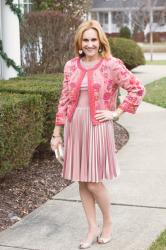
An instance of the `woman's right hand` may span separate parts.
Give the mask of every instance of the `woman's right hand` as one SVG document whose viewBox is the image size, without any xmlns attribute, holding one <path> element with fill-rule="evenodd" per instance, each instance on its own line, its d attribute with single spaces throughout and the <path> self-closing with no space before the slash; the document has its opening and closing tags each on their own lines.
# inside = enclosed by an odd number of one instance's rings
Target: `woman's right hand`
<svg viewBox="0 0 166 250">
<path fill-rule="evenodd" d="M 63 142 L 62 137 L 60 136 L 56 137 L 52 137 L 50 142 L 51 148 L 54 152 L 55 150 L 56 149 L 57 149 L 59 144 L 62 144 Z"/>
</svg>

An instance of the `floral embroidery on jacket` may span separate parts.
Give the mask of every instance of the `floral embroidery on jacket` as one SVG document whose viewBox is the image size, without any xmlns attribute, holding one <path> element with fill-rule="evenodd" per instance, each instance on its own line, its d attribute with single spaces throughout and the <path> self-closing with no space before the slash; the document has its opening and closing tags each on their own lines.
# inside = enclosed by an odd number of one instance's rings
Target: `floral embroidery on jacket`
<svg viewBox="0 0 166 250">
<path fill-rule="evenodd" d="M 141 83 L 125 66 L 121 60 L 111 56 L 109 59 L 102 59 L 100 64 L 92 70 L 87 70 L 88 80 L 89 103 L 90 105 L 92 123 L 95 125 L 101 123 L 95 119 L 95 114 L 97 109 L 107 109 L 112 111 L 116 109 L 116 100 L 118 92 L 118 88 L 120 87 L 124 88 L 127 92 L 127 94 L 123 101 L 119 106 L 123 111 L 131 113 L 135 113 L 137 109 L 141 102 L 145 92 L 145 88 Z M 65 123 L 66 117 L 70 122 L 71 120 L 78 101 L 81 82 L 84 76 L 86 71 L 84 69 L 80 68 L 78 63 L 80 59 L 78 58 L 74 58 L 67 62 L 64 68 L 64 79 L 60 99 L 59 98 L 58 110 L 56 114 L 56 119 L 55 121 L 56 125 L 62 125 Z"/>
</svg>

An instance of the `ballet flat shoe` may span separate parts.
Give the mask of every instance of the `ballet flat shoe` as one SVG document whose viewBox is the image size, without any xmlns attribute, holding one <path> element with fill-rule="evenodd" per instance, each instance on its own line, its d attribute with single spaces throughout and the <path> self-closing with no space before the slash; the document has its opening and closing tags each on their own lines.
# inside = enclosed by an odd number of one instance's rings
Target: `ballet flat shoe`
<svg viewBox="0 0 166 250">
<path fill-rule="evenodd" d="M 105 244 L 111 241 L 111 237 L 107 238 L 106 238 L 99 236 L 97 238 L 97 242 L 100 244 Z"/>
</svg>

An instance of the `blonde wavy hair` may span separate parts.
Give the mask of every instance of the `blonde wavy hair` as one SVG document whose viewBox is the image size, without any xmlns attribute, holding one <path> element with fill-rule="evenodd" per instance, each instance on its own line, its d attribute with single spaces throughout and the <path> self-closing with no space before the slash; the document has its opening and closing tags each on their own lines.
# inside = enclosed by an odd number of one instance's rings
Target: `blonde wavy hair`
<svg viewBox="0 0 166 250">
<path fill-rule="evenodd" d="M 75 51 L 76 55 L 80 57 L 85 56 L 79 54 L 79 50 L 80 50 L 83 48 L 81 47 L 83 34 L 86 30 L 90 29 L 93 29 L 97 31 L 98 36 L 100 44 L 100 46 L 102 50 L 102 52 L 100 53 L 102 57 L 107 58 L 110 56 L 111 52 L 110 53 L 110 48 L 108 40 L 105 33 L 104 32 L 99 22 L 95 20 L 87 20 L 89 21 L 84 21 L 84 22 L 80 24 L 76 32 L 74 42 L 75 47 Z"/>
</svg>

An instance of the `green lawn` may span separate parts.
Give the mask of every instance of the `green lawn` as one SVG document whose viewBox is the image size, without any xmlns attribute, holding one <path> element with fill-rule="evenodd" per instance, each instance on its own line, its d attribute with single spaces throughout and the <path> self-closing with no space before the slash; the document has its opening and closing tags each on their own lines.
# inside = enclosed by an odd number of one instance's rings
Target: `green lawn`
<svg viewBox="0 0 166 250">
<path fill-rule="evenodd" d="M 151 246 L 148 250 L 166 250 L 166 230 L 163 232 L 162 232 L 158 239 L 154 242 L 153 242 Z"/>
<path fill-rule="evenodd" d="M 157 60 L 153 61 L 146 61 L 146 64 L 149 65 L 166 65 L 166 60 Z"/>
<path fill-rule="evenodd" d="M 146 86 L 146 94 L 144 98 L 144 101 L 160 106 L 166 108 L 166 77 L 163 78 L 158 80 L 157 80 L 147 85 Z"/>
<path fill-rule="evenodd" d="M 160 79 L 151 83 L 147 85 L 146 86 L 146 94 L 144 98 L 144 101 L 166 108 L 166 77 L 161 79 Z M 166 230 L 163 232 L 162 232 L 158 239 L 154 240 L 154 241 L 148 250 L 166 250 Z"/>
</svg>

